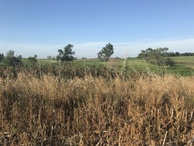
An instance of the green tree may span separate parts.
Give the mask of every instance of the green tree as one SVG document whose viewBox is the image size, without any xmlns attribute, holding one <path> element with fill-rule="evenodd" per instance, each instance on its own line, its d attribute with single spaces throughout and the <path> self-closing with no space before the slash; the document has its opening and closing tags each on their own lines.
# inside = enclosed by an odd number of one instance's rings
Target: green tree
<svg viewBox="0 0 194 146">
<path fill-rule="evenodd" d="M 0 63 L 5 57 L 3 53 L 1 54 L 0 52 Z"/>
<path fill-rule="evenodd" d="M 167 54 L 168 48 L 164 47 L 166 48 L 159 48 L 155 49 L 149 48 L 145 50 L 142 50 L 140 54 L 138 54 L 138 58 L 140 58 L 145 60 L 150 63 L 155 64 L 160 66 L 161 65 L 167 65 L 172 66 L 174 65 L 174 61 L 171 59 L 167 57 L 166 58 Z"/>
<path fill-rule="evenodd" d="M 6 54 L 6 58 L 11 58 L 15 56 L 15 51 L 11 50 L 9 50 Z"/>
<path fill-rule="evenodd" d="M 72 49 L 73 47 L 73 45 L 69 44 L 65 47 L 64 47 L 63 51 L 62 49 L 60 49 L 58 51 L 59 54 L 57 56 L 57 60 L 64 61 L 72 61 L 76 59 L 76 58 L 72 56 L 76 54 L 75 53 Z"/>
<path fill-rule="evenodd" d="M 170 58 L 166 58 L 165 61 L 165 65 L 170 66 L 174 66 L 175 65 L 175 61 Z"/>
<path fill-rule="evenodd" d="M 98 55 L 97 53 L 99 59 L 103 61 L 108 61 L 112 54 L 114 54 L 114 49 L 112 44 L 108 43 L 107 45 L 106 43 L 106 46 L 102 48 L 102 49 L 99 53 L 98 51 Z"/>
<path fill-rule="evenodd" d="M 6 56 L 4 60 L 5 64 L 7 64 L 9 66 L 13 66 L 13 67 L 17 66 L 22 65 L 21 56 L 17 57 L 15 56 L 15 52 L 13 50 L 9 50 L 6 54 Z"/>
<path fill-rule="evenodd" d="M 17 57 L 21 60 L 22 59 L 22 55 L 20 55 Z"/>
</svg>

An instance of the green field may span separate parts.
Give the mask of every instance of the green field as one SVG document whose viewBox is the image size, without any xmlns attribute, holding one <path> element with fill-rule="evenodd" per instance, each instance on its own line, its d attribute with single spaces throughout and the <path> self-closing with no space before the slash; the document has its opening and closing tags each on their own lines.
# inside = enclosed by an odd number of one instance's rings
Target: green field
<svg viewBox="0 0 194 146">
<path fill-rule="evenodd" d="M 194 56 L 183 56 L 181 57 L 171 57 L 175 62 L 175 66 L 171 67 L 167 66 L 158 66 L 151 64 L 148 63 L 144 60 L 136 58 L 120 59 L 111 59 L 107 62 L 101 62 L 100 60 L 96 59 L 85 59 L 87 60 L 79 59 L 75 60 L 72 64 L 72 66 L 81 68 L 90 67 L 99 67 L 103 66 L 108 68 L 109 69 L 121 72 L 125 72 L 127 74 L 131 72 L 144 72 L 162 74 L 174 74 L 186 76 L 194 75 Z M 37 61 L 39 62 L 38 63 L 43 65 L 48 64 L 60 64 L 55 60 L 41 59 Z"/>
<path fill-rule="evenodd" d="M 81 60 L 77 60 L 77 62 L 80 66 L 85 65 L 85 66 L 96 65 L 104 65 L 108 68 L 120 71 L 125 71 L 126 73 L 135 72 L 145 72 L 161 74 L 167 73 L 168 74 L 174 74 L 186 76 L 194 75 L 194 56 L 187 56 L 185 57 L 172 57 L 171 60 L 172 58 L 175 62 L 175 66 L 169 67 L 171 66 L 158 66 L 151 64 L 148 63 L 144 60 L 136 58 L 124 59 L 111 59 L 107 62 L 101 62 L 98 60 L 87 60 L 85 61 Z"/>
<path fill-rule="evenodd" d="M 175 67 L 173 67 L 169 68 L 169 70 L 170 72 L 179 74 L 187 76 L 188 75 L 194 75 L 194 56 L 182 56 L 178 57 L 172 57 L 172 58 L 176 63 Z"/>
<path fill-rule="evenodd" d="M 170 57 L 173 59 L 177 62 L 187 63 L 190 62 L 188 63 L 193 63 L 194 65 L 194 56 L 182 56 L 178 57 Z"/>
<path fill-rule="evenodd" d="M 190 76 L 194 75 L 194 56 L 182 56 L 180 57 L 171 57 L 175 62 L 175 66 L 159 66 L 152 64 L 149 63 L 144 60 L 136 58 L 118 59 L 111 59 L 110 58 L 108 62 L 103 62 L 98 59 L 76 59 L 75 61 L 61 64 L 61 63 L 55 60 L 42 59 L 38 59 L 36 63 L 34 64 L 29 62 L 29 60 L 24 58 L 22 61 L 23 65 L 29 68 L 33 67 L 33 65 L 35 70 L 35 68 L 39 68 L 41 67 L 49 69 L 49 68 L 53 68 L 57 69 L 63 67 L 61 68 L 67 69 L 68 67 L 69 72 L 72 70 L 82 70 L 82 71 L 87 69 L 90 70 L 95 70 L 96 68 L 100 69 L 102 68 L 106 68 L 110 70 L 115 72 L 120 73 L 127 75 L 131 73 L 132 72 L 144 72 L 152 74 L 154 73 L 162 75 L 165 74 L 174 74 L 184 76 Z M 0 66 L 6 66 L 3 62 L 2 63 L 1 61 Z"/>
<path fill-rule="evenodd" d="M 194 69 L 194 56 L 185 56 L 187 57 L 183 56 L 179 56 L 181 57 L 175 57 L 171 58 L 173 59 L 179 64 L 184 65 L 193 69 Z"/>
</svg>

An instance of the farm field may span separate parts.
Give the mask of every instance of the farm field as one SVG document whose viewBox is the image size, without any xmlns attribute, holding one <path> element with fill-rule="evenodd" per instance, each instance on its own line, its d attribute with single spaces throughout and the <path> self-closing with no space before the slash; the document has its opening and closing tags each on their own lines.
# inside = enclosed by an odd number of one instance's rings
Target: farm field
<svg viewBox="0 0 194 146">
<path fill-rule="evenodd" d="M 64 146 L 77 145 L 81 146 L 90 145 L 149 145 L 153 146 L 164 145 L 185 145 L 192 146 L 194 139 L 194 76 L 192 76 L 192 69 L 183 65 L 177 60 L 176 67 L 168 67 L 151 65 L 142 60 L 132 58 L 128 59 L 112 59 L 107 62 L 101 62 L 97 60 L 78 60 L 68 64 L 60 64 L 52 60 L 39 60 L 39 63 L 33 68 L 19 69 L 16 76 L 8 75 L 0 78 L 0 116 L 2 117 L 0 121 L 0 145 L 66 145 Z M 190 72 L 190 74 L 180 74 L 182 70 Z M 173 70 L 175 73 L 168 73 Z"/>
<path fill-rule="evenodd" d="M 96 59 L 85 59 L 87 60 L 79 59 L 75 60 L 73 64 L 71 65 L 79 68 L 90 67 L 95 67 L 104 66 L 110 69 L 121 72 L 121 71 L 126 73 L 127 74 L 131 73 L 132 72 L 144 72 L 148 73 L 165 74 L 174 74 L 184 76 L 189 76 L 194 75 L 194 56 L 182 56 L 180 57 L 171 57 L 175 62 L 175 66 L 171 67 L 167 66 L 158 66 L 151 64 L 148 63 L 144 60 L 136 58 L 120 59 L 111 59 L 107 62 L 101 62 L 100 60 Z M 56 63 L 57 65 L 57 61 L 53 60 L 52 60 L 43 59 L 39 60 L 39 63 L 44 65 L 47 64 L 52 64 Z"/>
<path fill-rule="evenodd" d="M 181 56 L 177 57 L 170 57 L 173 59 L 177 62 L 183 62 L 188 63 L 186 62 L 193 63 L 194 63 L 194 56 Z"/>
</svg>

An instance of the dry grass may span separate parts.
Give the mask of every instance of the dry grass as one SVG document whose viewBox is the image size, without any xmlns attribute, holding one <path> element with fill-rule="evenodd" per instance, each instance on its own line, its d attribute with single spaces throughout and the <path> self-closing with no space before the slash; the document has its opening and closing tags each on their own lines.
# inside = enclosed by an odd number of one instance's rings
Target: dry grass
<svg viewBox="0 0 194 146">
<path fill-rule="evenodd" d="M 163 77 L 157 76 L 144 76 L 130 77 L 127 79 L 117 77 L 113 79 L 106 79 L 100 77 L 96 78 L 89 75 L 81 79 L 77 78 L 65 80 L 49 75 L 45 75 L 38 79 L 31 74 L 19 73 L 17 79 L 0 79 L 0 145 L 79 145 L 115 145 L 119 146 L 126 145 L 149 145 L 153 146 L 164 145 L 186 145 L 191 146 L 194 142 L 194 77 L 178 77 L 167 75 Z"/>
</svg>

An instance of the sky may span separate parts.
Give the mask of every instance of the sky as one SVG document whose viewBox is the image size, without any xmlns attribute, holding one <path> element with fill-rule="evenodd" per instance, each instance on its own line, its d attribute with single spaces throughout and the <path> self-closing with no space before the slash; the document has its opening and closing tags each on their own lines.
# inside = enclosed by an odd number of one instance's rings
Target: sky
<svg viewBox="0 0 194 146">
<path fill-rule="evenodd" d="M 146 50 L 148 48 L 168 47 L 170 52 L 194 52 L 194 0 L 111 0 L 0 0 L 0 53 L 5 53 L 10 50 L 14 50 L 16 55 L 21 55 L 24 57 L 34 56 L 35 53 L 40 58 L 45 58 L 48 56 L 56 56 L 58 53 L 57 49 L 63 49 L 66 45 L 71 44 L 74 46 L 72 51 L 75 51 L 75 57 L 80 58 L 84 57 L 89 58 L 96 58 L 98 53 L 107 43 L 111 43 L 114 47 L 114 52 L 113 57 L 136 57 L 142 50 Z"/>
</svg>

